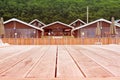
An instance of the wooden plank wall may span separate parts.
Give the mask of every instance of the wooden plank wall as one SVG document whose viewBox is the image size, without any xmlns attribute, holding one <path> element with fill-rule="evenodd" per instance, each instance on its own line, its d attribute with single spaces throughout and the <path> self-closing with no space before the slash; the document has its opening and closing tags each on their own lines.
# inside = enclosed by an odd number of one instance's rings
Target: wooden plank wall
<svg viewBox="0 0 120 80">
<path fill-rule="evenodd" d="M 101 44 L 101 43 L 104 44 L 116 44 L 114 43 L 119 44 L 120 44 L 120 38 L 102 38 L 101 37 L 100 42 L 97 42 L 100 40 L 97 38 L 82 38 L 84 39 L 80 38 L 72 38 L 68 37 L 70 38 L 56 38 L 58 39 L 50 38 L 15 38 L 17 39 L 13 38 L 4 38 L 2 39 L 4 43 L 7 43 L 15 45 L 88 45 Z"/>
</svg>

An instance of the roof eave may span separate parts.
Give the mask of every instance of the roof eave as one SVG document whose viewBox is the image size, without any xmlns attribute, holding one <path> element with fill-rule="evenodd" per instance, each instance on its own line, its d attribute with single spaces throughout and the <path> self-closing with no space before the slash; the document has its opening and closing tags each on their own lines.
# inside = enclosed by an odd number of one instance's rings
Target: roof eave
<svg viewBox="0 0 120 80">
<path fill-rule="evenodd" d="M 73 29 L 73 27 L 64 23 L 60 22 L 61 21 L 57 21 L 52 23 L 51 23 L 40 28 L 42 28 L 42 29 L 54 24 L 58 23 L 69 27 Z"/>
<path fill-rule="evenodd" d="M 71 25 L 78 21 L 82 22 L 83 24 L 87 24 L 85 22 L 80 19 L 78 19 L 69 24 L 70 25 Z"/>
<path fill-rule="evenodd" d="M 17 18 L 13 18 L 11 19 L 10 19 L 4 22 L 4 24 L 6 24 L 12 21 L 15 21 L 23 24 L 29 26 L 38 30 L 44 31 L 42 29 L 32 25 L 20 20 L 16 19 Z"/>
<path fill-rule="evenodd" d="M 36 21 L 42 24 L 43 25 L 47 25 L 37 19 L 35 19 L 33 20 L 28 24 L 31 24 Z"/>
<path fill-rule="evenodd" d="M 110 23 L 112 22 L 105 19 L 101 18 L 101 19 L 96 20 L 89 23 L 82 26 L 80 26 L 72 30 L 75 31 L 76 30 L 87 26 L 99 21 L 104 21 L 108 23 Z"/>
</svg>

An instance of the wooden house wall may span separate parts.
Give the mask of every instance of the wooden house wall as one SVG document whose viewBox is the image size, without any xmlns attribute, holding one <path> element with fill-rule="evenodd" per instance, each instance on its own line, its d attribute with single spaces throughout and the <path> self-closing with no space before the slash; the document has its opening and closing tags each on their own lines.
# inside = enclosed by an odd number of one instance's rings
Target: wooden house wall
<svg viewBox="0 0 120 80">
<path fill-rule="evenodd" d="M 67 26 L 65 26 L 61 24 L 56 23 L 56 24 L 51 25 L 44 28 L 43 27 L 44 31 L 44 35 L 47 36 L 49 35 L 49 32 L 51 36 L 71 36 L 71 30 L 73 29 Z"/>
<path fill-rule="evenodd" d="M 41 36 L 41 31 L 38 30 L 31 27 L 15 21 L 11 21 L 13 22 L 6 23 L 5 26 L 5 37 L 10 38 L 16 38 L 14 37 L 21 38 L 33 38 L 37 37 L 40 38 Z M 15 35 L 16 34 L 18 35 Z"/>
<path fill-rule="evenodd" d="M 117 37 L 120 37 L 120 27 L 116 27 L 117 33 Z"/>
<path fill-rule="evenodd" d="M 89 25 L 74 31 L 74 36 L 77 37 L 87 37 L 92 38 L 96 37 L 96 31 L 97 23 L 96 23 Z M 101 37 L 109 37 L 110 35 L 109 31 L 110 33 L 110 24 L 105 22 L 100 22 L 100 25 L 102 25 L 101 30 Z M 117 36 L 120 36 L 120 28 L 116 26 L 116 27 L 118 34 Z M 81 34 L 84 33 L 84 35 Z"/>
</svg>

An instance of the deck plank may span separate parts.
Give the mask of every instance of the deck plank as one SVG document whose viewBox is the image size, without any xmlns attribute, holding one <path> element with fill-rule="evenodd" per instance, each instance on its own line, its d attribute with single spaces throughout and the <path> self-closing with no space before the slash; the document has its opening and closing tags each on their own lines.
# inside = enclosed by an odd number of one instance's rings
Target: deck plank
<svg viewBox="0 0 120 80">
<path fill-rule="evenodd" d="M 57 47 L 55 46 L 50 46 L 48 50 L 47 48 L 45 54 L 34 68 L 26 77 L 29 78 L 54 78 L 55 76 L 55 66 L 56 62 L 55 64 L 56 58 L 56 53 Z"/>
<path fill-rule="evenodd" d="M 113 46 L 114 48 L 110 47 L 113 45 L 108 46 L 92 45 L 81 45 L 76 46 L 60 45 L 43 45 L 39 46 L 13 46 L 2 48 L 0 48 L 1 52 L 0 53 L 0 80 L 120 80 L 120 59 L 119 61 L 120 55 L 119 50 L 120 46 Z M 14 47 L 15 49 L 15 50 L 13 49 Z M 8 51 L 11 50 L 13 51 Z M 56 63 L 57 60 L 57 64 Z"/>
<path fill-rule="evenodd" d="M 34 52 L 35 53 L 28 52 L 32 54 L 25 59 L 19 63 L 17 64 L 9 70 L 1 74 L 1 76 L 5 77 L 13 77 L 18 78 L 16 77 L 20 78 L 24 78 L 24 77 L 27 71 L 28 72 L 32 66 L 36 65 L 36 64 L 41 57 L 44 53 L 45 48 L 48 48 L 46 47 L 35 47 L 37 48 L 33 50 Z M 40 52 L 41 52 L 41 53 L 40 54 Z M 4 75 L 5 76 L 3 76 L 3 75 Z"/>
<path fill-rule="evenodd" d="M 106 69 L 113 74 L 115 75 L 113 76 L 120 76 L 120 62 L 118 54 L 117 55 L 115 51 L 114 53 L 107 50 L 102 50 L 104 49 L 97 48 L 90 46 L 84 46 L 84 47 L 82 45 L 81 49 L 81 51 L 85 53 L 85 52 L 88 54 L 84 54 L 93 60 L 97 63 L 104 67 Z M 82 46 L 83 48 L 85 49 L 82 49 Z M 114 55 L 114 56 L 111 55 L 115 54 Z"/>
<path fill-rule="evenodd" d="M 120 80 L 120 77 L 110 77 L 106 78 L 51 78 L 53 79 L 49 78 L 0 78 L 0 80 Z"/>
<path fill-rule="evenodd" d="M 120 45 L 103 45 L 99 46 L 94 46 L 96 47 L 105 49 L 110 50 L 115 52 L 119 52 L 117 53 L 120 54 Z"/>
<path fill-rule="evenodd" d="M 22 51 L 18 52 L 15 54 L 6 58 L 5 59 L 0 61 L 0 74 L 1 74 L 7 70 L 9 70 L 9 69 L 17 64 L 23 60 L 27 57 L 31 55 L 32 54 L 28 52 L 33 50 L 30 50 L 35 47 L 27 47 L 29 48 L 24 48 Z M 25 55 L 25 53 L 26 53 L 26 54 Z"/>
<path fill-rule="evenodd" d="M 27 48 L 23 46 L 8 46 L 10 47 L 0 48 L 0 60 L 1 60 L 15 54 L 16 53 L 23 50 L 23 48 Z"/>
<path fill-rule="evenodd" d="M 81 52 L 78 50 L 82 50 L 76 46 L 71 46 L 73 47 L 67 46 L 66 48 L 67 50 L 71 55 L 82 70 L 86 76 L 87 77 L 112 77 L 113 75 L 111 73 L 106 70 L 101 66 L 88 57 L 84 55 L 85 54 Z"/>
<path fill-rule="evenodd" d="M 84 77 L 80 70 L 79 69 L 76 65 L 73 60 L 70 56 L 68 52 L 65 50 L 63 46 L 58 46 L 58 62 L 57 67 L 58 65 L 57 70 L 57 77 L 59 78 L 63 78 L 72 77 L 70 78 L 77 77 Z"/>
</svg>

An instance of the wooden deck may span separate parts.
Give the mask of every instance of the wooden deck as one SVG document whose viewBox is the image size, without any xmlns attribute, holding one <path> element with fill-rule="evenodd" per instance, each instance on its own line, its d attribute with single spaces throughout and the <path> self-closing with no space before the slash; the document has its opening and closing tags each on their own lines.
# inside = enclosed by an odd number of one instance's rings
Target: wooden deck
<svg viewBox="0 0 120 80">
<path fill-rule="evenodd" d="M 12 45 L 14 46 L 2 47 L 0 49 L 0 80 L 120 80 L 120 46 L 118 45 L 68 45 L 51 45 L 29 46 L 30 45 L 22 46 L 16 46 Z"/>
</svg>

